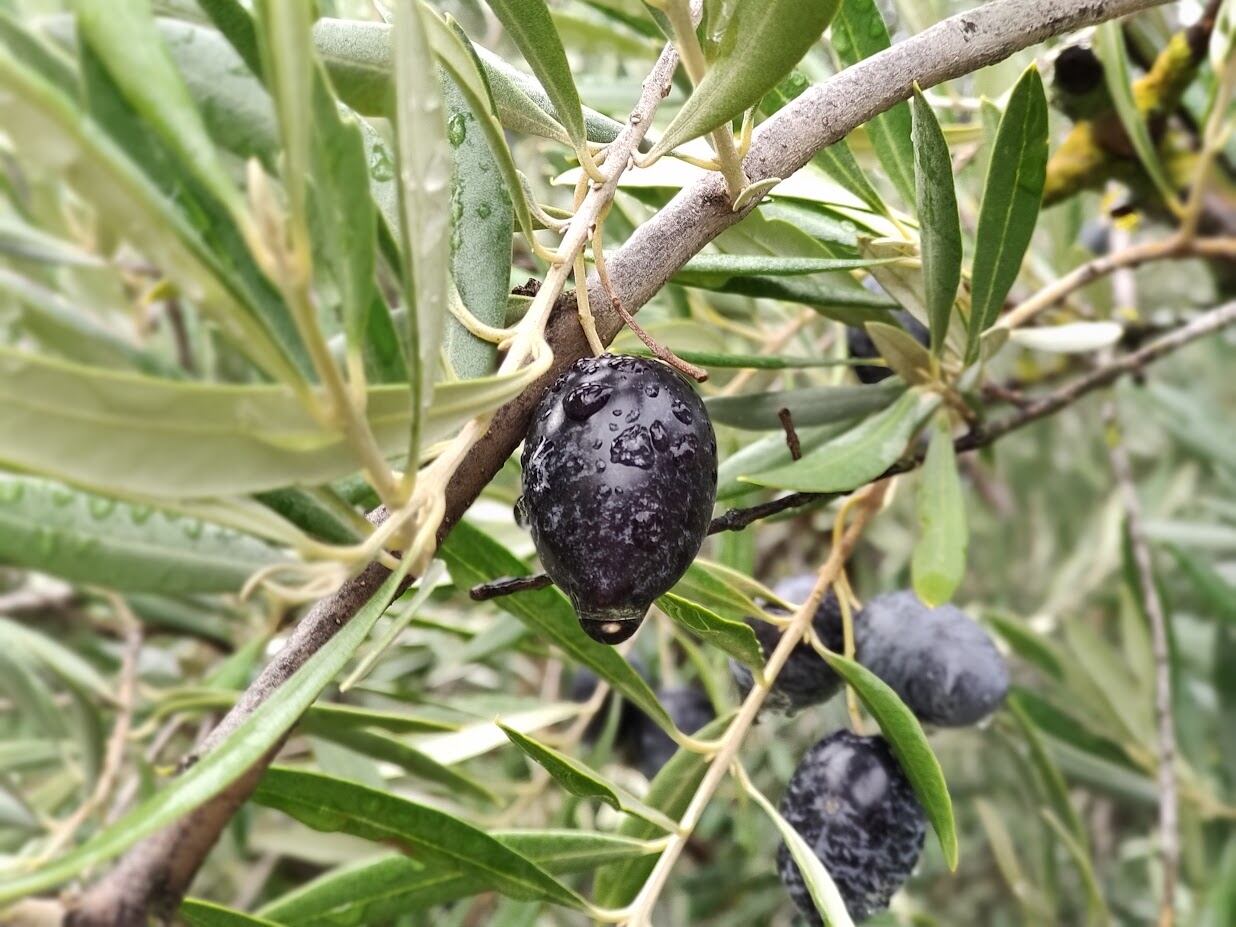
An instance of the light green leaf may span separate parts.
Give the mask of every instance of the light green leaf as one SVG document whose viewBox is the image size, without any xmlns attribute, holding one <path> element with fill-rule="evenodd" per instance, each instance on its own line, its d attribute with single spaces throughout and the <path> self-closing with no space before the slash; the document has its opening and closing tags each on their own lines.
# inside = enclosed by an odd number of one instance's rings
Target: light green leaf
<svg viewBox="0 0 1236 927">
<path fill-rule="evenodd" d="M 999 124 L 988 167 L 975 240 L 967 360 L 972 362 L 978 356 L 979 336 L 995 322 L 1019 271 L 1035 227 L 1042 198 L 1048 155 L 1048 118 L 1046 97 L 1037 67 L 1031 64 L 1014 88 Z"/>
<path fill-rule="evenodd" d="M 451 154 L 447 140 L 446 119 L 429 36 L 430 23 L 437 20 L 432 11 L 424 11 L 419 0 L 399 0 L 395 4 L 394 58 L 396 63 L 394 117 L 400 184 L 401 223 L 408 330 L 408 365 L 412 387 L 412 402 L 416 415 L 412 423 L 411 456 L 415 457 L 423 437 L 421 418 L 431 405 L 447 311 L 450 234 Z"/>
<path fill-rule="evenodd" d="M 936 833 L 948 868 L 955 871 L 958 861 L 958 841 L 951 800 L 943 773 L 918 720 L 890 687 L 865 667 L 839 654 L 824 652 L 824 659 L 855 691 L 878 724 L 897 758 Z"/>
<path fill-rule="evenodd" d="M 671 590 L 676 596 L 701 605 L 723 617 L 738 621 L 758 613 L 760 609 L 748 593 L 763 596 L 762 586 L 749 578 L 718 564 L 697 558 Z"/>
<path fill-rule="evenodd" d="M 400 853 L 345 866 L 332 870 L 264 906 L 259 914 L 301 927 L 340 927 L 345 924 L 375 924 L 415 911 L 493 890 L 492 881 L 448 867 L 425 864 Z M 493 838 L 555 875 L 580 872 L 613 862 L 646 855 L 653 851 L 645 842 L 607 834 L 573 830 L 552 831 L 494 831 Z"/>
<path fill-rule="evenodd" d="M 508 35 L 515 43 L 548 94 L 558 120 L 563 124 L 574 147 L 579 150 L 586 143 L 586 133 L 580 99 L 562 43 L 544 0 L 485 0 L 502 23 Z"/>
<path fill-rule="evenodd" d="M 512 743 L 531 759 L 546 770 L 567 792 L 580 798 L 600 800 L 616 810 L 622 810 L 622 802 L 615 787 L 589 767 L 558 751 L 541 743 L 530 737 L 499 723 L 501 729 Z"/>
<path fill-rule="evenodd" d="M 1030 328 L 1020 328 L 1009 332 L 1009 340 L 1020 347 L 1052 353 L 1089 353 L 1115 344 L 1125 332 L 1123 326 L 1116 322 L 1107 321 L 1068 323 Z"/>
<path fill-rule="evenodd" d="M 845 421 L 873 414 L 887 407 L 904 392 L 904 384 L 892 382 L 872 385 L 818 386 L 733 396 L 708 397 L 706 405 L 713 420 L 733 427 L 760 430 L 781 429 L 779 411 L 788 408 L 796 427 L 807 427 Z"/>
<path fill-rule="evenodd" d="M 1177 200 L 1176 192 L 1168 178 L 1146 121 L 1138 107 L 1133 94 L 1131 74 L 1122 26 L 1119 20 L 1110 20 L 1095 28 L 1095 50 L 1102 63 L 1106 86 L 1120 121 L 1140 162 L 1166 203 L 1173 203 Z"/>
<path fill-rule="evenodd" d="M 75 2 L 80 38 L 89 44 L 105 65 L 112 79 L 150 127 L 176 152 L 180 163 L 188 167 L 213 196 L 235 213 L 240 209 L 241 199 L 237 188 L 217 155 L 214 145 L 183 81 L 160 37 L 151 12 L 150 0 L 117 0 L 106 4 L 85 0 Z"/>
<path fill-rule="evenodd" d="M 316 830 L 346 833 L 370 840 L 400 846 L 413 854 L 480 879 L 510 897 L 526 900 L 541 900 L 578 909 L 586 906 L 581 898 L 534 863 L 475 826 L 435 808 L 345 780 L 273 765 L 264 775 L 253 796 L 255 802 L 282 811 Z"/>
<path fill-rule="evenodd" d="M 939 357 L 945 343 L 961 276 L 962 254 L 960 223 L 953 177 L 953 165 L 947 144 L 933 111 L 921 92 L 916 89 L 912 105 L 917 205 L 921 230 L 921 253 L 924 293 L 933 353 Z"/>
<path fill-rule="evenodd" d="M 875 259 L 856 259 L 793 257 L 735 254 L 710 254 L 698 255 L 687 262 L 675 275 L 672 281 L 681 285 L 708 288 L 719 286 L 731 278 L 766 275 L 775 277 L 805 275 L 859 269 L 886 262 Z"/>
<path fill-rule="evenodd" d="M 743 772 L 739 777 L 746 791 L 774 823 L 802 876 L 814 905 L 828 927 L 853 927 L 853 923 L 838 888 L 814 850 L 789 822 L 784 818 L 767 798 L 751 782 Z"/>
<path fill-rule="evenodd" d="M 934 380 L 932 359 L 928 350 L 903 328 L 899 326 L 880 322 L 867 322 L 865 328 L 879 353 L 887 362 L 889 366 L 906 384 L 915 385 L 930 383 Z"/>
<path fill-rule="evenodd" d="M 924 416 L 934 408 L 938 400 L 911 390 L 881 412 L 867 418 L 847 432 L 806 454 L 798 462 L 744 478 L 750 482 L 765 486 L 811 492 L 848 492 L 878 477 L 902 456 Z"/>
<path fill-rule="evenodd" d="M 763 666 L 763 651 L 750 626 L 743 622 L 723 617 L 703 606 L 668 592 L 656 600 L 657 606 L 675 622 L 742 663 L 758 668 Z"/>
<path fill-rule="evenodd" d="M 914 149 L 911 139 L 912 121 L 909 104 L 901 102 L 873 118 L 865 127 L 878 159 L 907 205 L 916 201 Z M 832 46 L 843 65 L 848 66 L 890 47 L 890 36 L 875 0 L 843 0 L 831 28 Z"/>
<path fill-rule="evenodd" d="M 201 498 L 252 493 L 293 484 L 319 485 L 352 473 L 357 465 L 342 435 L 313 418 L 289 389 L 267 384 L 239 385 L 166 380 L 78 365 L 0 347 L 0 463 L 11 468 L 39 473 L 102 492 L 144 498 Z M 434 441 L 453 433 L 464 421 L 519 394 L 537 371 L 532 366 L 514 375 L 448 383 L 439 388 L 422 430 L 425 440 Z M 393 456 L 405 448 L 410 419 L 406 386 L 371 387 L 365 400 L 369 420 L 382 451 Z"/>
<path fill-rule="evenodd" d="M 580 627 L 574 611 L 563 594 L 554 587 L 499 598 L 496 603 L 537 633 L 549 639 L 574 659 L 592 669 L 670 733 L 675 730 L 673 723 L 643 678 L 612 648 L 593 641 Z M 505 576 L 523 576 L 529 573 L 527 566 L 494 540 L 464 520 L 454 527 L 440 550 L 440 556 L 446 563 L 457 586 L 467 588 Z"/>
<path fill-rule="evenodd" d="M 919 599 L 932 608 L 948 602 L 964 577 L 968 536 L 965 507 L 952 438 L 948 426 L 947 416 L 943 416 L 933 431 L 924 465 L 917 496 L 919 531 L 912 558 L 912 575 L 914 589 Z"/>
<path fill-rule="evenodd" d="M 1189 579 L 1205 607 L 1207 613 L 1236 628 L 1236 587 L 1229 583 L 1206 562 L 1187 553 L 1177 545 L 1169 544 L 1168 549 L 1185 575 Z"/>
<path fill-rule="evenodd" d="M 492 118 L 487 111 L 478 116 L 454 82 L 448 79 L 442 84 L 448 111 L 448 139 L 453 149 L 452 279 L 464 305 L 475 319 L 496 328 L 504 327 L 509 288 L 514 213 L 501 169 L 478 120 Z M 446 350 L 455 374 L 462 379 L 488 375 L 496 365 L 497 345 L 474 336 L 453 316 L 447 321 Z"/>
<path fill-rule="evenodd" d="M 788 466 L 792 460 L 783 432 L 769 435 L 752 442 L 724 459 L 718 467 L 718 500 L 729 500 L 760 490 L 752 478 L 764 472 Z M 857 425 L 855 419 L 827 425 L 798 430 L 801 454 L 807 454 Z"/>
<path fill-rule="evenodd" d="M 278 922 L 246 914 L 213 902 L 198 899 L 188 898 L 180 905 L 179 916 L 191 927 L 282 927 Z"/>
<path fill-rule="evenodd" d="M 147 592 L 180 595 L 238 592 L 255 569 L 287 558 L 286 553 L 257 539 L 201 520 L 90 494 L 36 478 L 0 473 L 0 562 L 55 575 L 75 583 L 96 585 L 127 592 Z"/>
<path fill-rule="evenodd" d="M 665 154 L 680 145 L 715 130 L 753 106 L 793 68 L 824 31 L 837 8 L 838 0 L 817 0 L 807 3 L 796 0 L 737 0 L 715 57 L 706 75 L 674 118 L 651 152 L 653 157 Z"/>
<path fill-rule="evenodd" d="M 1106 927 L 1111 924 L 1111 916 L 1089 852 L 1074 833 L 1070 831 L 1050 809 L 1040 808 L 1040 814 L 1056 834 L 1072 859 L 1085 887 L 1090 915 L 1092 922 L 1102 927 Z"/>
<path fill-rule="evenodd" d="M 254 764 L 277 743 L 340 671 L 374 626 L 394 596 L 411 563 L 410 557 L 391 575 L 349 622 L 345 625 L 227 738 L 169 785 L 78 846 L 40 868 L 0 884 L 0 905 L 62 883 L 84 870 L 113 858 L 142 838 L 179 819 L 220 793 Z"/>
<path fill-rule="evenodd" d="M 25 161 L 44 170 L 57 171 L 101 216 L 172 276 L 185 295 L 212 317 L 226 337 L 273 377 L 289 383 L 301 382 L 301 372 L 271 333 L 279 324 L 256 314 L 200 234 L 103 129 L 81 113 L 74 101 L 45 79 L 22 66 L 14 55 L 0 54 L 0 118 Z"/>
</svg>

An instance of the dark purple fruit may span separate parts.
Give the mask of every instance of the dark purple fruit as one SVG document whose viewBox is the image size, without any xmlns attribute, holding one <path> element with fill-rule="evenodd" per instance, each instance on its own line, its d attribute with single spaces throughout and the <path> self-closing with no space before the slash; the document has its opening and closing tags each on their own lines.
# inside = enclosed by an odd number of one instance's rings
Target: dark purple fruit
<svg viewBox="0 0 1236 927">
<path fill-rule="evenodd" d="M 717 461 L 714 431 L 702 401 L 688 382 L 664 363 L 650 359 L 608 355 L 577 360 L 549 389 L 536 410 L 523 450 L 523 493 L 519 506 L 547 574 L 571 598 L 585 632 L 602 643 L 617 644 L 633 635 L 654 599 L 670 589 L 690 566 L 705 538 L 716 495 Z"/>
<path fill-rule="evenodd" d="M 877 358 L 881 356 L 870 336 L 863 328 L 852 326 L 847 328 L 847 344 L 850 357 L 863 359 L 870 358 Z M 924 346 L 928 346 L 930 342 L 930 331 L 911 314 L 904 310 L 897 310 L 893 314 L 898 324 Z M 884 366 L 858 365 L 853 368 L 856 375 L 861 382 L 871 384 L 880 382 L 892 376 L 894 371 Z"/>
<path fill-rule="evenodd" d="M 804 641 L 796 646 L 779 673 L 764 703 L 764 709 L 791 715 L 806 707 L 827 702 L 841 689 L 841 679 L 821 658 L 810 644 Z M 813 619 L 813 627 L 816 634 L 830 650 L 841 652 L 843 648 L 842 616 L 837 598 L 830 588 L 822 600 Z M 772 589 L 781 598 L 790 602 L 804 602 L 817 581 L 815 575 L 807 574 L 784 579 Z M 760 643 L 766 660 L 781 640 L 781 630 L 766 622 L 749 617 L 748 622 Z M 750 668 L 732 659 L 730 665 L 731 674 L 744 699 L 750 691 L 753 681 Z M 778 606 L 772 606 L 767 609 L 776 614 L 791 614 Z"/>
<path fill-rule="evenodd" d="M 924 842 L 926 823 L 924 812 L 897 760 L 883 737 L 861 737 L 843 729 L 821 740 L 805 754 L 790 781 L 780 807 L 781 814 L 806 841 L 832 877 L 853 920 L 860 921 L 887 907 L 891 896 L 904 884 L 917 862 Z M 778 875 L 798 908 L 810 924 L 822 925 L 803 878 L 784 844 L 778 854 Z"/>
<path fill-rule="evenodd" d="M 711 701 L 705 692 L 696 685 L 657 690 L 657 697 L 678 728 L 686 734 L 694 733 L 716 718 L 715 711 Z M 674 755 L 679 747 L 662 728 L 641 712 L 639 716 L 637 728 L 638 738 L 632 745 L 637 766 L 650 781 Z"/>
<path fill-rule="evenodd" d="M 855 619 L 856 659 L 894 689 L 920 721 L 940 726 L 964 726 L 974 724 L 991 714 L 1004 701 L 1009 685 L 1007 665 L 987 633 L 970 618 L 951 604 L 932 609 L 924 605 L 911 590 L 873 597 Z"/>
</svg>

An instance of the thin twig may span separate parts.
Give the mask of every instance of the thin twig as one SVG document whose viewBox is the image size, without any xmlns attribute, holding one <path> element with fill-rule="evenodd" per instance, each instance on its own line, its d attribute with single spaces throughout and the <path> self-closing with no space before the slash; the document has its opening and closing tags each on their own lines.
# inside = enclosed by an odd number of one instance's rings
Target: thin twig
<svg viewBox="0 0 1236 927">
<path fill-rule="evenodd" d="M 651 337 L 647 332 L 623 306 L 618 296 L 613 296 L 611 306 L 624 322 L 646 347 L 658 358 L 698 382 L 706 382 L 709 376 L 707 371 L 680 358 L 667 348 Z"/>
<path fill-rule="evenodd" d="M 107 802 L 120 772 L 131 727 L 136 698 L 138 662 L 143 639 L 142 626 L 123 599 L 114 594 L 108 594 L 116 616 L 121 625 L 124 642 L 117 694 L 117 716 L 106 745 L 102 766 L 92 792 L 70 816 L 57 824 L 40 854 L 42 860 L 55 858 L 74 838 L 82 825 Z"/>
<path fill-rule="evenodd" d="M 474 586 L 469 593 L 471 599 L 475 601 L 484 601 L 519 592 L 544 588 L 553 584 L 548 575 L 544 573 L 521 577 L 507 577 Z"/>
<path fill-rule="evenodd" d="M 785 433 L 787 447 L 794 462 L 802 458 L 801 444 L 793 422 L 791 411 L 787 408 L 783 408 L 778 411 L 778 418 Z"/>
<path fill-rule="evenodd" d="M 1152 556 L 1144 528 L 1144 518 L 1134 481 L 1128 452 L 1120 433 L 1120 424 L 1115 400 L 1106 403 L 1104 418 L 1109 431 L 1108 453 L 1125 512 L 1125 521 L 1142 602 L 1151 630 L 1151 641 L 1155 672 L 1155 704 L 1158 757 L 1160 856 L 1163 870 L 1162 897 L 1158 927 L 1173 927 L 1175 916 L 1175 898 L 1180 857 L 1176 768 L 1176 747 L 1169 638 L 1165 614 L 1154 577 Z"/>
</svg>

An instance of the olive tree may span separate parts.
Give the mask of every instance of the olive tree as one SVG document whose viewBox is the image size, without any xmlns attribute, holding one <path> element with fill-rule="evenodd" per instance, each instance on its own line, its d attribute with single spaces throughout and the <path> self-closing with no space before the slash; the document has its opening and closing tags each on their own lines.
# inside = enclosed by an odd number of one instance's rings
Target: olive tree
<svg viewBox="0 0 1236 927">
<path fill-rule="evenodd" d="M 625 924 L 880 923 L 1231 924 L 1236 916 L 1236 593 L 1232 448 L 1226 438 L 1236 260 L 1232 4 L 1154 0 L 302 0 L 6 0 L 0 10 L 0 923 L 27 925 Z"/>
</svg>

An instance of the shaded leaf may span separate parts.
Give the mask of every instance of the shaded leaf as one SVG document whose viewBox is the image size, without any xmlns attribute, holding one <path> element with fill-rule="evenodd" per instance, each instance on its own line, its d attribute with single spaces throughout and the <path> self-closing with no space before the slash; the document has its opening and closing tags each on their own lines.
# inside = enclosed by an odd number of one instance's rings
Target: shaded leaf
<svg viewBox="0 0 1236 927">
<path fill-rule="evenodd" d="M 246 914 L 213 902 L 198 899 L 188 898 L 183 901 L 179 909 L 179 914 L 190 927 L 281 927 L 277 922 Z"/>
<path fill-rule="evenodd" d="M 763 651 L 750 626 L 743 622 L 725 618 L 706 608 L 672 593 L 667 593 L 656 600 L 657 606 L 677 623 L 742 663 L 758 668 L 763 665 Z"/>
<path fill-rule="evenodd" d="M 841 422 L 870 415 L 887 407 L 905 391 L 900 382 L 868 385 L 816 386 L 770 392 L 730 396 L 708 397 L 705 402 L 712 420 L 738 428 L 762 430 L 782 429 L 779 411 L 788 408 L 796 427 L 807 427 Z"/>
<path fill-rule="evenodd" d="M 961 276 L 962 254 L 960 224 L 953 178 L 953 168 L 948 146 L 934 113 L 922 93 L 917 88 L 912 102 L 914 157 L 918 211 L 921 228 L 921 254 L 925 301 L 934 354 L 939 355 L 945 343 Z"/>
<path fill-rule="evenodd" d="M 887 362 L 889 366 L 907 385 L 918 385 L 933 382 L 934 376 L 932 359 L 929 351 L 902 327 L 881 322 L 868 322 L 864 327 L 879 353 Z"/>
<path fill-rule="evenodd" d="M 576 908 L 583 907 L 582 899 L 528 859 L 467 822 L 435 808 L 348 781 L 273 765 L 264 775 L 253 796 L 254 801 L 290 815 L 316 830 L 347 833 L 366 839 L 401 846 L 417 856 L 422 856 L 476 877 L 510 897 L 528 900 L 541 900 Z"/>
</svg>

